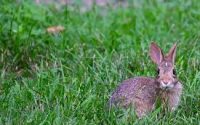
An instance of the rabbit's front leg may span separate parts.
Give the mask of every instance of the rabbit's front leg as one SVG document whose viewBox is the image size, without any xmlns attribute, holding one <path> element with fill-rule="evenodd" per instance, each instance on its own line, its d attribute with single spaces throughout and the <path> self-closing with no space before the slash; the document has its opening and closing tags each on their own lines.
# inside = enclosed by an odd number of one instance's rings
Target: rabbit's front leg
<svg viewBox="0 0 200 125">
<path fill-rule="evenodd" d="M 180 100 L 182 92 L 182 88 L 183 88 L 181 83 L 179 81 L 172 90 L 171 89 L 167 95 L 168 95 L 168 107 L 170 111 L 173 111 L 178 107 Z"/>
</svg>

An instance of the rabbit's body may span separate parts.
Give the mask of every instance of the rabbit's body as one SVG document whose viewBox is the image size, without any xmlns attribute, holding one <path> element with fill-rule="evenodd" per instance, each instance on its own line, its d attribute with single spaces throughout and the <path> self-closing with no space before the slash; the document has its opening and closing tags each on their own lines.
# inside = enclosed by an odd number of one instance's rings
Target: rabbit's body
<svg viewBox="0 0 200 125">
<path fill-rule="evenodd" d="M 125 107 L 132 106 L 136 109 L 136 114 L 140 117 L 141 117 L 154 108 L 154 103 L 155 103 L 158 90 L 158 87 L 156 83 L 155 79 L 147 77 L 134 77 L 136 78 L 131 78 L 122 82 L 114 93 L 113 93 L 111 97 L 110 102 L 111 105 L 115 104 L 116 105 Z"/>
<path fill-rule="evenodd" d="M 175 68 L 174 67 L 176 51 L 176 44 L 172 47 L 167 55 L 163 55 L 162 50 L 154 43 L 152 43 L 150 47 L 150 56 L 153 61 L 153 62 L 157 64 L 157 69 L 158 74 L 155 78 L 145 77 L 137 77 L 128 79 L 121 83 L 117 89 L 113 93 L 110 99 L 110 106 L 115 105 L 119 106 L 128 107 L 132 106 L 135 110 L 136 111 L 136 115 L 140 118 L 147 114 L 154 109 L 154 105 L 156 102 L 157 98 L 160 98 L 163 106 L 171 111 L 174 111 L 177 107 L 179 103 L 182 92 L 182 85 L 178 80 L 176 76 Z"/>
<path fill-rule="evenodd" d="M 131 78 L 124 81 L 119 85 L 117 89 L 112 95 L 110 99 L 110 105 L 122 106 L 123 107 L 128 107 L 133 106 L 131 107 L 135 108 L 137 116 L 140 118 L 147 114 L 147 113 L 152 111 L 154 108 L 157 98 L 160 98 L 162 103 L 164 107 L 169 108 L 170 111 L 172 111 L 176 109 L 178 105 L 180 100 L 179 100 L 182 93 L 182 84 L 179 82 L 177 82 L 175 86 L 171 89 L 167 91 L 165 90 L 160 89 L 159 87 L 156 79 L 148 77 L 134 77 L 136 78 Z"/>
</svg>

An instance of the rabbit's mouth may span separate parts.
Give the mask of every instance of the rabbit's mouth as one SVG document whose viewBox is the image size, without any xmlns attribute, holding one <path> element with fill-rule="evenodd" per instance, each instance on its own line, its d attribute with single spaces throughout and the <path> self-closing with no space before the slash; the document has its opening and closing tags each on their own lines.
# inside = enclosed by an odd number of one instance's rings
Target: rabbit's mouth
<svg viewBox="0 0 200 125">
<path fill-rule="evenodd" d="M 174 86 L 174 84 L 170 82 L 168 83 L 160 82 L 160 88 L 163 90 L 169 90 L 173 88 Z"/>
</svg>

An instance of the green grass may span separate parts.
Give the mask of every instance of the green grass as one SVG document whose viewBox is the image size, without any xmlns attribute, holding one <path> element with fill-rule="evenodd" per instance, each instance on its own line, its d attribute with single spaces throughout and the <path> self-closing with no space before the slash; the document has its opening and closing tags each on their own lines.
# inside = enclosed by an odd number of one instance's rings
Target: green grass
<svg viewBox="0 0 200 125">
<path fill-rule="evenodd" d="M 94 7 L 92 10 L 85 13 L 80 13 L 78 7 L 76 9 L 64 6 L 58 9 L 53 5 L 48 6 L 40 5 L 36 5 L 31 2 L 16 3 L 5 0 L 0 2 L 0 88 L 0 124 L 67 124 L 71 125 L 78 124 L 96 124 L 107 125 L 116 124 L 120 125 L 133 124 L 184 125 L 200 125 L 200 27 L 200 2 L 197 0 L 168 0 L 163 2 L 159 0 L 145 1 L 144 2 L 134 1 L 132 7 L 128 8 L 119 8 L 115 9 Z M 107 104 L 110 95 L 122 81 L 128 78 L 136 76 L 155 76 L 155 66 L 150 59 L 148 55 L 150 41 L 156 41 L 166 52 L 174 42 L 178 42 L 177 61 L 176 66 L 179 79 L 183 82 L 184 90 L 180 105 L 175 112 L 162 117 L 158 109 L 146 118 L 141 120 L 137 120 L 132 110 L 115 109 L 109 110 Z M 61 25 L 65 27 L 65 31 L 58 34 L 48 34 L 45 28 L 56 25 Z"/>
</svg>

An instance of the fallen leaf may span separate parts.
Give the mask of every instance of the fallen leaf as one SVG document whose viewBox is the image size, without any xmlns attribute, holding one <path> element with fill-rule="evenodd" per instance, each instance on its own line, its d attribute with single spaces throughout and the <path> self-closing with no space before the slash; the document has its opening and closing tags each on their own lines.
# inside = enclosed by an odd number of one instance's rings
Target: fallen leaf
<svg viewBox="0 0 200 125">
<path fill-rule="evenodd" d="M 62 26 L 50 26 L 52 27 L 48 27 L 47 30 L 48 33 L 58 33 L 64 31 L 65 28 Z"/>
</svg>

